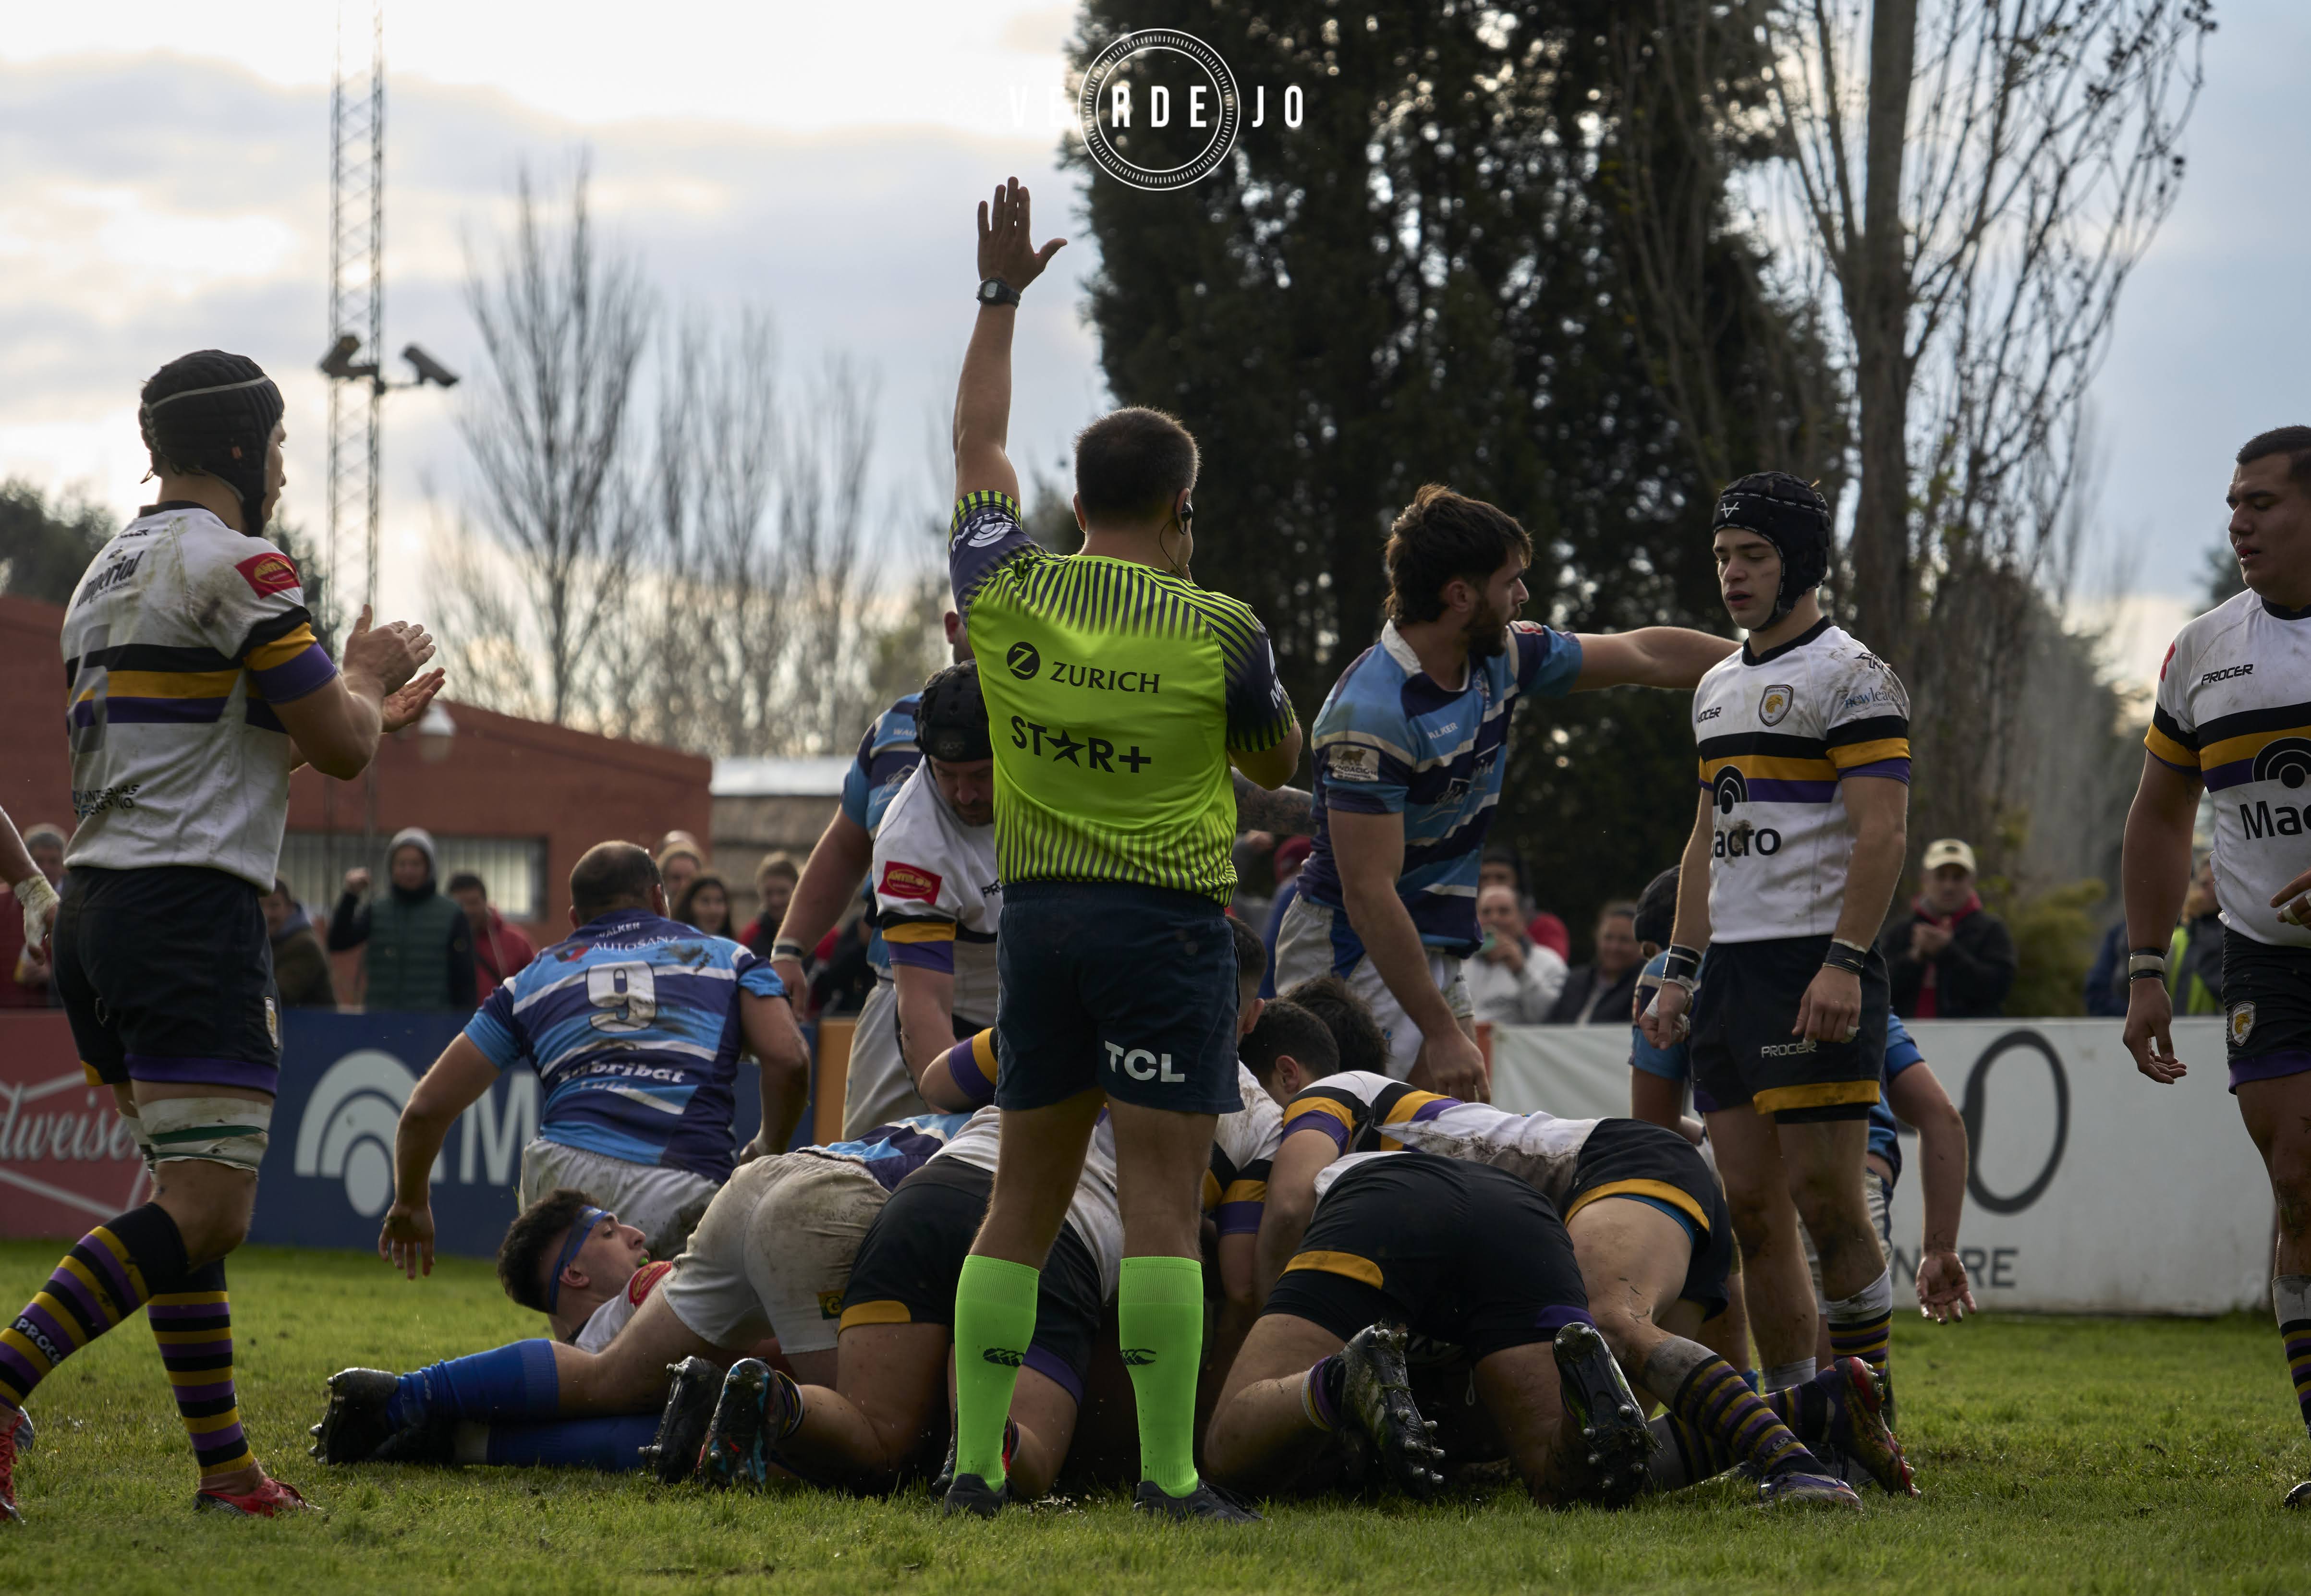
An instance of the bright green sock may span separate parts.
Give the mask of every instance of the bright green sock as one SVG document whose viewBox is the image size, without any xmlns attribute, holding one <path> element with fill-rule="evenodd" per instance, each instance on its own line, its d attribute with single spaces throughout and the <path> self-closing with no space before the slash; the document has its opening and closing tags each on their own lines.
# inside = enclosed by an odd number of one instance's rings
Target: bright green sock
<svg viewBox="0 0 2311 1596">
<path fill-rule="evenodd" d="M 1203 1271 L 1199 1260 L 1169 1256 L 1139 1256 L 1122 1259 L 1118 1299 L 1120 1340 L 1137 1398 L 1143 1476 L 1176 1498 L 1193 1493 L 1199 1480 L 1193 1457 L 1193 1427 L 1204 1321 Z"/>
<path fill-rule="evenodd" d="M 954 1326 L 956 1387 L 956 1473 L 976 1475 L 992 1487 L 1004 1481 L 1003 1437 L 1016 1378 L 1035 1329 L 1040 1270 L 1006 1260 L 974 1254 L 965 1259 L 957 1283 Z"/>
</svg>

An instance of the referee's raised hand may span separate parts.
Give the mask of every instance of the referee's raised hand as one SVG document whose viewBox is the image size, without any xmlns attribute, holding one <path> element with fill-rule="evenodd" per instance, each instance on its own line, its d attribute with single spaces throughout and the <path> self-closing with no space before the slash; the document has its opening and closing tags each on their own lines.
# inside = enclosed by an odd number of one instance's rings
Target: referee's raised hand
<svg viewBox="0 0 2311 1596">
<path fill-rule="evenodd" d="M 1016 293 L 1024 290 L 1042 273 L 1051 257 L 1066 244 L 1064 238 L 1054 239 L 1038 248 L 1033 241 L 1030 193 L 1015 177 L 995 189 L 991 200 L 979 206 L 977 264 L 981 279 L 999 278 Z"/>
</svg>

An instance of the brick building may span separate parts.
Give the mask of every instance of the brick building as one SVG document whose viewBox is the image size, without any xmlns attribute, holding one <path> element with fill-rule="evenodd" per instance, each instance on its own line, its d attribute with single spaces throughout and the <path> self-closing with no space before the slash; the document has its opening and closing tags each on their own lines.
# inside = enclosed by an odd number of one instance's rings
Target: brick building
<svg viewBox="0 0 2311 1596">
<path fill-rule="evenodd" d="M 443 699 L 450 735 L 421 736 L 414 727 L 382 747 L 370 776 L 344 783 L 302 769 L 294 775 L 281 868 L 300 898 L 323 912 L 334 903 L 344 869 L 365 863 L 380 875 L 384 841 L 405 825 L 425 826 L 440 842 L 443 875 L 469 868 L 483 876 L 498 907 L 543 946 L 567 930 L 567 873 L 586 847 L 618 837 L 650 845 L 672 828 L 709 836 L 714 815 L 711 761 L 673 750 L 605 737 L 486 711 Z M 21 825 L 48 820 L 70 828 L 69 759 L 62 725 L 65 687 L 58 642 L 64 611 L 55 606 L 0 594 L 0 678 L 11 685 L 0 702 L 0 803 Z M 833 804 L 822 799 L 819 826 Z"/>
</svg>

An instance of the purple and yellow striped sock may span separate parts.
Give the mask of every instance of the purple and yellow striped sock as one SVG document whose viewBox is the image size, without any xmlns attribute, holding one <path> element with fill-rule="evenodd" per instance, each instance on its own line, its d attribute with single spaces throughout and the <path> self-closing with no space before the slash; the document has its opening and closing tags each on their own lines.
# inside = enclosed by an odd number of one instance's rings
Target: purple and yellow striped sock
<svg viewBox="0 0 2311 1596">
<path fill-rule="evenodd" d="M 146 1310 L 183 1424 L 195 1450 L 204 1488 L 214 1480 L 246 1470 L 253 1461 L 238 1411 L 233 1366 L 232 1332 L 224 1265 L 220 1260 L 189 1274 L 179 1291 L 153 1295 Z"/>
<path fill-rule="evenodd" d="M 1892 1310 L 1892 1278 L 1888 1269 L 1854 1296 L 1827 1304 L 1824 1315 L 1835 1359 L 1859 1356 L 1881 1381 L 1888 1374 Z"/>
<path fill-rule="evenodd" d="M 2298 1320 L 2280 1326 L 2292 1382 L 2298 1406 L 2307 1428 L 2311 1428 L 2311 1320 Z"/>
<path fill-rule="evenodd" d="M 185 1252 L 174 1221 L 156 1204 L 147 1204 L 96 1226 L 67 1252 L 44 1286 L 0 1333 L 0 1401 L 21 1409 L 33 1389 L 64 1360 L 110 1330 L 147 1301 L 155 1283 L 174 1286 L 185 1274 Z"/>
<path fill-rule="evenodd" d="M 1737 1370 L 1721 1357 L 1712 1356 L 1694 1367 L 1668 1405 L 1671 1416 L 1687 1433 L 1678 1436 L 1681 1450 L 1709 1461 L 1707 1478 L 1738 1463 L 1749 1462 L 1762 1478 L 1793 1469 L 1821 1473 L 1821 1466 L 1763 1399 L 1751 1391 Z"/>
<path fill-rule="evenodd" d="M 2311 1428 L 2311 1275 L 2278 1275 L 2272 1281 L 2272 1298 L 2298 1407 L 2307 1428 Z"/>
</svg>

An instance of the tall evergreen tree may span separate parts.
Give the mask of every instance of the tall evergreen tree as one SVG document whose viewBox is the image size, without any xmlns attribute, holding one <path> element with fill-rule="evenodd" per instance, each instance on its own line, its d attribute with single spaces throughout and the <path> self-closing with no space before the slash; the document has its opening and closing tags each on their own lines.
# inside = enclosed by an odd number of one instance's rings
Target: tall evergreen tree
<svg viewBox="0 0 2311 1596">
<path fill-rule="evenodd" d="M 1615 0 L 1391 8 L 1381 20 L 1308 0 L 1089 0 L 1076 48 L 1078 65 L 1130 29 L 1173 25 L 1211 44 L 1234 68 L 1250 122 L 1254 85 L 1266 85 L 1266 126 L 1243 129 L 1229 163 L 1191 188 L 1148 193 L 1094 173 L 1086 209 L 1103 258 L 1089 305 L 1114 396 L 1179 413 L 1205 451 L 1198 499 L 1197 579 L 1251 601 L 1268 623 L 1294 700 L 1310 718 L 1340 672 L 1375 638 L 1386 582 L 1380 553 L 1391 520 L 1421 483 L 1436 480 L 1503 506 L 1534 534 L 1531 615 L 1581 631 L 1674 622 L 1722 630 L 1705 529 L 1714 492 L 1704 460 L 1833 476 L 1836 448 L 1782 392 L 1802 335 L 1757 292 L 1752 243 L 1725 227 L 1723 200 L 1705 196 L 1703 243 L 1690 292 L 1717 332 L 1707 370 L 1728 435 L 1696 440 L 1648 358 L 1645 297 L 1624 266 L 1633 165 L 1690 202 L 1694 174 L 1722 186 L 1740 151 L 1694 151 L 1687 123 L 1621 115 L 1637 46 Z M 1693 749 L 1684 699 L 1631 690 L 1535 705 L 1522 713 L 1496 835 L 1524 851 L 1540 899 L 1584 929 L 1592 911 L 1673 861 L 1694 814 Z M 1185 118 L 1159 131 L 1142 119 L 1129 154 L 1148 167 L 1187 159 Z M 1293 83 L 1305 95 L 1302 126 L 1284 126 L 1281 95 Z"/>
</svg>

